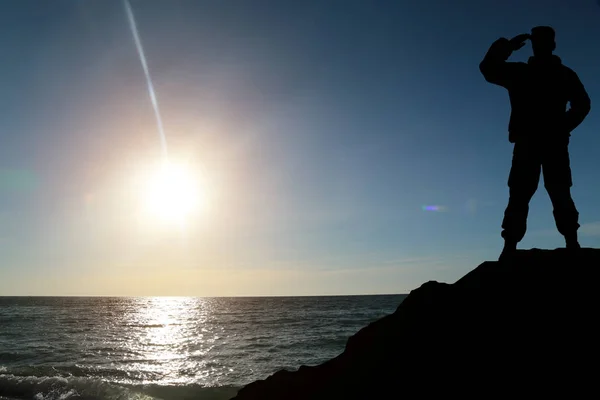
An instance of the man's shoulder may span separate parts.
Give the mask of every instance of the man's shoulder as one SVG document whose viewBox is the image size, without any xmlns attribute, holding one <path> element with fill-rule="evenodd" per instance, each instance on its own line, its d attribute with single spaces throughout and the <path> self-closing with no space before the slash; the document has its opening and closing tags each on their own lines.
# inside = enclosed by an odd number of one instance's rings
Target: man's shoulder
<svg viewBox="0 0 600 400">
<path fill-rule="evenodd" d="M 562 78 L 565 83 L 566 84 L 570 86 L 575 85 L 577 85 L 580 81 L 579 77 L 576 72 L 567 66 L 563 64 L 562 66 L 561 64 L 561 74 Z"/>
<path fill-rule="evenodd" d="M 519 62 L 507 62 L 509 73 L 513 79 L 515 83 L 520 82 L 524 79 L 526 79 L 528 75 L 528 64 L 523 62 L 517 61 Z"/>
<path fill-rule="evenodd" d="M 519 74 L 523 73 L 528 70 L 527 69 L 527 64 L 523 62 L 520 62 L 513 61 L 509 62 L 506 62 L 506 66 L 510 73 L 515 74 Z"/>
<path fill-rule="evenodd" d="M 571 75 L 576 75 L 576 73 L 569 67 L 563 64 L 561 64 L 561 69 L 562 69 L 564 73 Z"/>
<path fill-rule="evenodd" d="M 511 68 L 517 71 L 523 71 L 527 70 L 528 66 L 528 64 L 524 62 L 518 61 L 514 61 L 516 62 L 507 62 L 507 63 L 510 67 Z"/>
<path fill-rule="evenodd" d="M 557 65 L 559 71 L 566 76 L 571 77 L 577 77 L 577 75 L 574 70 L 569 67 L 563 63 L 562 64 L 562 59 Z"/>
</svg>

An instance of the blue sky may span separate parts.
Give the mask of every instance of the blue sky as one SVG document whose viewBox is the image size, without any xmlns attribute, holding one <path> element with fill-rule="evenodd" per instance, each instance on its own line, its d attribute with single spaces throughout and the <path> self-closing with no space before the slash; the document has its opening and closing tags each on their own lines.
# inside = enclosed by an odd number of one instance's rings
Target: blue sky
<svg viewBox="0 0 600 400">
<path fill-rule="evenodd" d="M 573 134 L 570 146 L 574 179 L 573 196 L 580 213 L 582 246 L 597 247 L 600 241 L 599 138 L 600 119 L 594 105 L 600 94 L 600 52 L 600 7 L 595 0 L 549 1 L 353 1 L 131 0 L 160 106 L 170 158 L 184 160 L 200 174 L 210 207 L 189 219 L 185 231 L 140 220 L 136 171 L 160 158 L 162 149 L 145 81 L 122 1 L 51 1 L 3 1 L 0 16 L 3 27 L 0 106 L 0 295 L 186 295 L 194 296 L 406 293 L 428 280 L 453 282 L 485 260 L 496 260 L 501 248 L 500 225 L 508 195 L 507 180 L 513 146 L 507 140 L 509 105 L 506 90 L 486 83 L 477 66 L 493 40 L 528 32 L 535 25 L 552 25 L 557 31 L 557 56 L 578 73 L 592 100 L 592 113 Z M 528 232 L 519 247 L 555 248 L 564 244 L 555 229 L 550 202 L 542 184 L 531 202 Z M 529 43 L 511 59 L 524 62 L 531 54 Z M 443 206 L 443 211 L 423 211 L 425 205 Z"/>
</svg>

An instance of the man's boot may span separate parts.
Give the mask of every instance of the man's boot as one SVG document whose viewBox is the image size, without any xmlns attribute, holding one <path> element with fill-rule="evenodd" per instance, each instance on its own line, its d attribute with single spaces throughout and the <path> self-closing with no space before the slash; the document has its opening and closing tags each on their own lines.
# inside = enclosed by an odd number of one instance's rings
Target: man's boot
<svg viewBox="0 0 600 400">
<path fill-rule="evenodd" d="M 565 235 L 566 248 L 569 249 L 573 250 L 580 249 L 581 247 L 578 241 L 577 233 L 575 233 L 571 234 Z"/>
<path fill-rule="evenodd" d="M 508 240 L 505 240 L 505 243 L 502 251 L 499 258 L 499 261 L 504 261 L 506 260 L 515 254 L 516 254 L 517 246 L 517 242 L 512 241 Z"/>
</svg>

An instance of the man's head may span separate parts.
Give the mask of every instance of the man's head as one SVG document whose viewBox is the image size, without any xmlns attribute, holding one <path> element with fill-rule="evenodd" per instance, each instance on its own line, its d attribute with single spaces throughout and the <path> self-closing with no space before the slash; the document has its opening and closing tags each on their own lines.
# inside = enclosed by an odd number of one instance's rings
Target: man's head
<svg viewBox="0 0 600 400">
<path fill-rule="evenodd" d="M 548 56 L 552 54 L 556 47 L 555 38 L 555 32 L 553 28 L 548 26 L 539 26 L 532 28 L 530 37 L 532 45 L 534 56 Z"/>
</svg>

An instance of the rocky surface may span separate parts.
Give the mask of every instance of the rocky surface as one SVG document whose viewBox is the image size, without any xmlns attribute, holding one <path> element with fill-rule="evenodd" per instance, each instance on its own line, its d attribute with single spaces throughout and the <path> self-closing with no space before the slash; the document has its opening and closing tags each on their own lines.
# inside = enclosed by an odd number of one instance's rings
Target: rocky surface
<svg viewBox="0 0 600 400">
<path fill-rule="evenodd" d="M 599 390 L 595 383 L 597 379 L 600 333 L 598 319 L 600 300 L 598 285 L 600 272 L 600 250 L 584 248 L 578 251 L 556 250 L 519 250 L 512 259 L 501 262 L 485 262 L 451 285 L 431 281 L 412 291 L 395 312 L 369 325 L 350 338 L 343 353 L 323 364 L 312 367 L 302 366 L 298 371 L 280 371 L 264 380 L 251 383 L 239 391 L 234 400 L 307 399 L 372 399 L 407 398 L 457 395 L 477 398 L 537 396 L 591 396 Z"/>
</svg>

